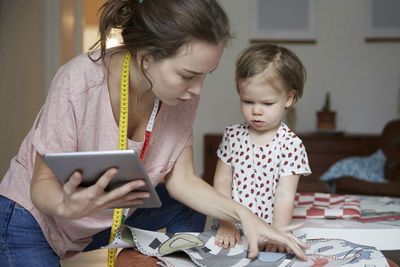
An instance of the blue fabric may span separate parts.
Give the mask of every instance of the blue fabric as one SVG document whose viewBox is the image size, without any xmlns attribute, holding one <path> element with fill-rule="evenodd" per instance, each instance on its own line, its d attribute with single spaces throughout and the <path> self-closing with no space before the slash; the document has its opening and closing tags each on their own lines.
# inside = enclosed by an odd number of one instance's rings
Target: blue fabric
<svg viewBox="0 0 400 267">
<path fill-rule="evenodd" d="M 145 230 L 156 231 L 165 227 L 168 233 L 187 232 L 203 232 L 206 220 L 206 216 L 191 209 L 170 197 L 164 183 L 160 183 L 156 188 L 157 193 L 162 201 L 162 207 L 158 208 L 138 209 L 128 218 L 126 220 L 124 224 L 133 227 Z M 88 251 L 98 249 L 108 244 L 110 235 L 111 227 L 98 233 L 93 237 L 93 241 L 83 250 Z"/>
<path fill-rule="evenodd" d="M 1 236 L 0 257 L 0 267 L 23 266 L 41 267 L 44 266 L 60 266 L 60 259 L 47 242 L 39 225 L 29 211 L 17 204 L 13 201 L 0 195 L 0 232 Z M 187 207 L 170 197 L 163 183 L 157 186 L 156 190 L 163 203 L 162 208 L 146 209 L 138 209 L 126 220 L 125 224 L 135 227 L 154 231 L 166 227 L 168 232 L 172 233 L 189 231 L 194 232 L 203 232 L 206 216 L 195 211 Z M 95 235 L 92 242 L 86 247 L 84 251 L 88 251 L 100 248 L 109 243 L 110 228 Z"/>
<path fill-rule="evenodd" d="M 379 148 L 376 152 L 369 156 L 363 157 L 351 157 L 341 160 L 337 162 L 333 165 L 320 177 L 320 181 L 326 182 L 345 176 L 351 176 L 358 179 L 370 182 L 378 182 L 385 183 L 389 182 L 384 176 L 384 167 L 386 160 L 384 153 Z"/>
<path fill-rule="evenodd" d="M 18 205 L 13 201 L 0 195 L 0 219 L 1 229 L 0 266 L 4 267 L 13 266 L 30 266 L 34 267 L 51 266 L 60 266 L 60 260 L 58 256 L 47 242 L 39 225 L 29 211 Z"/>
</svg>

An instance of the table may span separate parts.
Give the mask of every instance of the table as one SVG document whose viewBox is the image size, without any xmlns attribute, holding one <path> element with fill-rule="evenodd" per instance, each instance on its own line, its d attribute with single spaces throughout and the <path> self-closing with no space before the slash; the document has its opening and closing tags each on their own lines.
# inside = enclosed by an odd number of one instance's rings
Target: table
<svg viewBox="0 0 400 267">
<path fill-rule="evenodd" d="M 372 246 L 382 251 L 385 256 L 396 264 L 400 263 L 399 254 L 400 256 L 400 220 L 390 221 L 383 221 L 362 223 L 354 220 L 333 219 L 295 219 L 292 223 L 303 222 L 305 227 L 293 231 L 295 235 L 298 236 L 305 234 L 307 239 L 331 238 L 336 239 L 342 239 L 359 244 Z M 142 255 L 133 249 L 124 249 L 117 255 L 116 266 L 120 267 L 131 266 L 156 266 L 157 258 Z M 383 197 L 359 196 L 360 199 L 361 209 L 376 207 L 380 210 L 385 210 L 377 204 Z M 389 198 L 389 202 L 393 203 L 395 209 L 400 202 L 400 198 Z M 385 254 L 384 251 L 392 251 L 396 254 Z M 386 200 L 385 207 L 390 206 Z M 391 266 L 397 266 L 392 264 Z"/>
<path fill-rule="evenodd" d="M 373 246 L 382 251 L 382 253 L 396 263 L 400 265 L 400 220 L 365 222 L 360 222 L 355 220 L 343 219 L 293 219 L 293 223 L 304 222 L 304 227 L 294 231 L 295 236 L 299 236 L 306 234 L 307 239 L 329 238 L 344 239 L 348 241 L 360 244 Z M 385 211 L 393 209 L 397 212 L 400 208 L 400 198 L 371 196 L 357 196 L 360 200 L 360 204 L 361 210 L 370 209 Z M 385 203 L 380 208 L 379 203 Z M 390 206 L 386 204 L 390 202 Z"/>
<path fill-rule="evenodd" d="M 362 223 L 357 221 L 336 219 L 332 220 L 322 219 L 294 219 L 293 223 L 303 222 L 305 224 L 303 228 L 298 229 L 294 231 L 295 236 L 299 236 L 303 234 L 307 234 L 307 239 L 328 238 L 344 239 L 348 241 L 360 244 L 373 246 L 380 250 L 400 250 L 400 220 L 392 221 L 385 221 Z"/>
</svg>

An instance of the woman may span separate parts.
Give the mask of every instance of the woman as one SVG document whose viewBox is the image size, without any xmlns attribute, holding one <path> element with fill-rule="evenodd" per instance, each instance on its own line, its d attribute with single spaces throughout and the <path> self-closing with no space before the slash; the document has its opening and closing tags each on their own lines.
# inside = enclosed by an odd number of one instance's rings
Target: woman
<svg viewBox="0 0 400 267">
<path fill-rule="evenodd" d="M 3 239 L 0 254 L 0 266 L 24 264 L 43 266 L 59 265 L 59 258 L 71 258 L 84 250 L 96 249 L 108 242 L 107 229 L 112 225 L 112 207 L 125 206 L 139 203 L 148 193 L 130 193 L 143 185 L 143 181 L 135 181 L 108 192 L 103 191 L 118 170 L 111 168 L 94 185 L 87 188 L 78 187 L 82 179 L 80 172 L 75 172 L 67 183 L 62 186 L 42 158 L 43 154 L 53 152 L 112 150 L 118 149 L 118 126 L 119 121 L 121 68 L 127 52 L 131 55 L 129 77 L 128 143 L 126 148 L 136 150 L 140 154 L 145 150 L 143 163 L 154 186 L 164 178 L 167 191 L 174 199 L 200 212 L 225 220 L 241 221 L 250 245 L 250 257 L 256 257 L 258 239 L 272 238 L 288 245 L 297 255 L 304 256 L 297 243 L 304 245 L 289 234 L 269 227 L 245 208 L 222 196 L 194 174 L 192 151 L 192 126 L 203 82 L 207 74 L 216 68 L 222 55 L 225 44 L 230 38 L 228 17 L 215 0 L 143 0 L 109 0 L 102 8 L 100 23 L 100 51 L 77 57 L 60 68 L 51 85 L 48 96 L 33 125 L 0 185 L 0 215 Z M 160 210 L 130 210 L 126 224 L 151 230 L 157 227 L 175 225 L 181 221 L 180 216 L 189 224 L 197 219 L 196 214 L 171 199 L 162 187 L 158 189 L 163 206 Z M 112 28 L 122 29 L 123 45 L 110 51 L 105 48 L 106 37 Z M 148 225 L 154 222 L 153 216 L 168 211 L 168 207 L 172 207 L 172 216 L 166 217 L 156 225 Z M 144 138 L 147 126 L 154 109 L 156 114 L 150 140 Z M 161 102 L 161 108 L 153 109 L 156 101 Z M 148 149 L 143 149 L 145 141 L 149 141 Z M 174 230 L 182 230 L 180 225 Z"/>
</svg>

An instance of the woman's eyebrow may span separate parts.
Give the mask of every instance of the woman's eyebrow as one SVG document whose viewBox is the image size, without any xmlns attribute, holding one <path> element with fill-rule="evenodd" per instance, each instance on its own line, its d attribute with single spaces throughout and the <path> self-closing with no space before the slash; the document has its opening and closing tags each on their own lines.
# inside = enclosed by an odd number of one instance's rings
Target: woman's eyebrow
<svg viewBox="0 0 400 267">
<path fill-rule="evenodd" d="M 184 68 L 183 69 L 183 70 L 190 73 L 194 75 L 202 75 L 205 73 L 198 72 Z M 215 71 L 216 68 L 215 68 L 209 72 L 212 73 L 214 71 Z"/>
<path fill-rule="evenodd" d="M 183 70 L 194 75 L 203 75 L 203 73 L 198 72 L 187 69 L 184 68 Z"/>
</svg>

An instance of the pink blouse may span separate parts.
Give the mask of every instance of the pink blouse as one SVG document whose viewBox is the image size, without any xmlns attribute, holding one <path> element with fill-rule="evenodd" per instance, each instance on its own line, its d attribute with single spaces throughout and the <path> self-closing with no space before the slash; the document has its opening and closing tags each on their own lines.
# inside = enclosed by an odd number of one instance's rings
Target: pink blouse
<svg viewBox="0 0 400 267">
<path fill-rule="evenodd" d="M 107 82 L 107 71 L 101 61 L 94 62 L 89 59 L 87 54 L 82 54 L 60 68 L 51 84 L 48 96 L 44 105 L 37 116 L 33 126 L 23 141 L 17 156 L 12 159 L 9 169 L 0 183 L 0 194 L 15 201 L 31 212 L 40 225 L 48 242 L 59 256 L 66 258 L 73 257 L 83 250 L 91 241 L 94 234 L 111 226 L 113 213 L 112 209 L 101 212 L 92 216 L 76 220 L 68 220 L 46 215 L 41 212 L 32 204 L 30 196 L 30 184 L 33 171 L 36 152 L 41 153 L 83 151 L 112 150 L 118 150 L 118 126 L 113 116 Z M 144 159 L 144 165 L 153 184 L 158 184 L 171 170 L 175 162 L 185 146 L 192 146 L 192 126 L 197 108 L 199 97 L 174 106 L 162 105 L 156 118 L 149 146 Z M 139 155 L 144 142 L 128 141 L 128 149 L 134 149 Z M 106 62 L 110 61 L 108 56 Z"/>
</svg>

